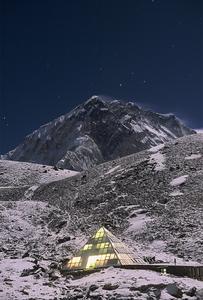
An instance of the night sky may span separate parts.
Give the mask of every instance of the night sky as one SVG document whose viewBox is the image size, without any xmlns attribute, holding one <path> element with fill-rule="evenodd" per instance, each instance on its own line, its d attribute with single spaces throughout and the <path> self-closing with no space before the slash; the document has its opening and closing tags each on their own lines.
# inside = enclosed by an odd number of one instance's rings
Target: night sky
<svg viewBox="0 0 203 300">
<path fill-rule="evenodd" d="M 0 19 L 1 23 L 0 40 L 1 49 L 0 60 L 0 154 L 10 150 L 23 140 L 26 135 L 43 124 L 70 110 L 93 95 L 107 95 L 121 99 L 137 102 L 159 112 L 174 112 L 190 126 L 194 128 L 203 128 L 203 2 L 199 0 L 0 0 Z"/>
</svg>

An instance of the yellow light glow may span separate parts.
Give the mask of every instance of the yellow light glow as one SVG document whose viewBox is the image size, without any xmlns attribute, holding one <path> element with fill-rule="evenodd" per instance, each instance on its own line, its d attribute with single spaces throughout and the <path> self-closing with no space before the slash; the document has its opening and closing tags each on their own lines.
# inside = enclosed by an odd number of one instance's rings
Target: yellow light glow
<svg viewBox="0 0 203 300">
<path fill-rule="evenodd" d="M 95 235 L 95 238 L 99 238 L 104 236 L 104 229 L 102 228 L 100 229 L 99 229 Z"/>
<path fill-rule="evenodd" d="M 96 248 L 99 249 L 108 248 L 109 247 L 109 243 L 98 243 L 97 245 L 96 243 Z"/>
<path fill-rule="evenodd" d="M 73 257 L 70 261 L 69 263 L 74 264 L 75 263 L 79 263 L 81 259 L 81 257 Z"/>
<path fill-rule="evenodd" d="M 88 250 L 92 249 L 92 244 L 86 244 L 83 249 L 84 250 Z"/>
<path fill-rule="evenodd" d="M 87 261 L 86 268 L 88 269 L 93 268 L 107 264 L 107 263 L 111 256 L 111 254 L 104 254 L 102 255 L 97 255 L 89 256 Z"/>
<path fill-rule="evenodd" d="M 100 255 L 95 255 L 93 256 L 89 256 L 88 259 L 86 266 L 87 269 L 92 268 L 94 268 L 96 264 L 96 262 L 100 259 Z"/>
</svg>

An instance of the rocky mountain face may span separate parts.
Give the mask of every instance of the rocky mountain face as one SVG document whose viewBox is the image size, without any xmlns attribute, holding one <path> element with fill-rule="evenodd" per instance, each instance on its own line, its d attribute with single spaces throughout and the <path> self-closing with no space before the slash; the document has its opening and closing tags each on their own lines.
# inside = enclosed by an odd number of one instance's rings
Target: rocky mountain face
<svg viewBox="0 0 203 300">
<path fill-rule="evenodd" d="M 186 127 L 172 114 L 164 115 L 142 109 L 132 102 L 127 103 L 116 100 L 110 101 L 98 96 L 94 96 L 70 112 L 49 123 L 42 126 L 27 137 L 18 147 L 2 157 L 4 159 L 22 161 L 56 166 L 62 168 L 79 171 L 88 169 L 93 166 L 98 164 L 144 150 L 161 143 L 169 141 L 182 136 L 194 133 L 194 131 Z"/>
<path fill-rule="evenodd" d="M 78 299 L 123 300 L 135 299 L 144 300 L 159 300 L 173 299 L 201 300 L 203 296 L 203 282 L 191 279 L 172 276 L 162 276 L 154 271 L 136 270 L 108 269 L 82 278 L 62 277 L 59 271 L 61 262 L 66 258 L 70 257 L 86 242 L 88 237 L 101 225 L 105 226 L 141 256 L 155 257 L 155 261 L 174 262 L 175 257 L 177 264 L 203 264 L 202 242 L 203 234 L 203 134 L 191 134 L 134 154 L 101 164 L 81 173 L 76 173 L 47 166 L 3 160 L 0 164 L 0 297 L 6 300 L 15 299 L 52 299 L 73 300 Z"/>
<path fill-rule="evenodd" d="M 33 195 L 32 200 L 42 201 L 49 198 L 49 203 L 57 205 L 70 212 L 74 232 L 78 227 L 88 232 L 97 229 L 99 223 L 111 228 L 118 234 L 123 230 L 125 238 L 130 237 L 129 243 L 133 245 L 132 241 L 146 245 L 141 253 L 147 249 L 147 245 L 151 245 L 155 242 L 160 241 L 165 250 L 187 260 L 203 262 L 202 242 L 203 238 L 203 156 L 203 134 L 197 134 L 177 139 L 172 142 L 156 146 L 150 149 L 103 164 L 70 178 L 40 186 Z"/>
</svg>

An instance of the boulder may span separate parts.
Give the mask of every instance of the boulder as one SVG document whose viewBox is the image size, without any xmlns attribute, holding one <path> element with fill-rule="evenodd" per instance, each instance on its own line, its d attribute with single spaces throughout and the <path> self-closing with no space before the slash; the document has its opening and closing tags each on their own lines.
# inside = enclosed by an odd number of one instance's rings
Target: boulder
<svg viewBox="0 0 203 300">
<path fill-rule="evenodd" d="M 196 295 L 198 300 L 202 300 L 203 298 L 203 289 L 201 289 L 197 291 Z"/>
<path fill-rule="evenodd" d="M 108 283 L 104 285 L 102 289 L 105 290 L 114 290 L 118 288 L 120 286 L 118 284 L 114 284 Z"/>
<path fill-rule="evenodd" d="M 60 244 L 64 243 L 71 240 L 71 237 L 69 236 L 64 236 L 66 237 L 62 237 L 58 238 L 57 243 Z"/>
<path fill-rule="evenodd" d="M 166 287 L 166 289 L 167 293 L 171 295 L 172 296 L 176 297 L 177 298 L 181 298 L 183 294 L 182 290 L 180 289 L 176 283 L 171 283 L 173 284 L 168 284 Z"/>
</svg>

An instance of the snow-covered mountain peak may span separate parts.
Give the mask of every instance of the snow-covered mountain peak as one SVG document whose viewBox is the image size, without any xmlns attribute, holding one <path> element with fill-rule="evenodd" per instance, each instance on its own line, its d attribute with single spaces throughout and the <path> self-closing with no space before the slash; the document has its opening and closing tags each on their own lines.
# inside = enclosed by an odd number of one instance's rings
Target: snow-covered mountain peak
<svg viewBox="0 0 203 300">
<path fill-rule="evenodd" d="M 89 168 L 97 164 L 133 153 L 141 151 L 184 135 L 196 133 L 185 126 L 173 115 L 166 115 L 143 109 L 133 102 L 126 102 L 105 96 L 100 96 L 94 95 L 85 102 L 74 109 L 70 112 L 42 126 L 31 134 L 17 147 L 2 158 L 6 159 L 40 163 L 50 165 L 57 165 L 63 168 L 71 169 L 79 171 Z"/>
</svg>

